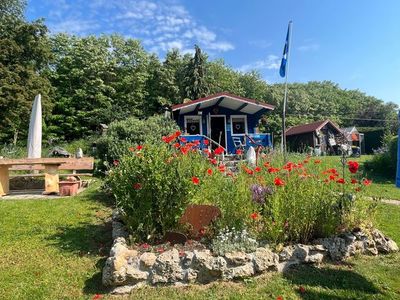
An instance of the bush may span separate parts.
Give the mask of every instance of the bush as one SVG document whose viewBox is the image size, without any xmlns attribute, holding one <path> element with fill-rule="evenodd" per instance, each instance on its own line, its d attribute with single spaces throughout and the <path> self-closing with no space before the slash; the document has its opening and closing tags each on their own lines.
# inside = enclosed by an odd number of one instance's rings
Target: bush
<svg viewBox="0 0 400 300">
<path fill-rule="evenodd" d="M 239 232 L 246 232 L 246 237 L 271 243 L 294 242 L 307 242 L 317 237 L 324 237 L 346 230 L 370 225 L 374 202 L 362 200 L 362 192 L 370 182 L 357 176 L 358 164 L 354 162 L 346 166 L 345 179 L 336 169 L 328 168 L 320 161 L 299 155 L 291 156 L 292 162 L 283 165 L 281 157 L 275 155 L 265 156 L 259 161 L 259 166 L 251 168 L 245 164 L 240 165 L 238 172 L 232 173 L 225 165 L 219 165 L 214 152 L 206 160 L 197 148 L 195 143 L 174 142 L 175 134 L 172 139 L 164 139 L 164 144 L 146 145 L 141 148 L 131 148 L 131 152 L 115 162 L 117 166 L 111 170 L 107 181 L 117 201 L 117 205 L 125 211 L 127 223 L 136 240 L 158 240 L 166 231 L 178 228 L 178 220 L 189 203 L 217 205 L 221 211 L 221 217 L 209 228 L 204 229 L 203 236 L 210 237 L 214 233 L 222 235 L 226 228 Z M 225 242 L 217 244 L 214 238 L 215 248 L 222 252 L 226 247 Z"/>
<path fill-rule="evenodd" d="M 375 154 L 372 159 L 372 160 L 365 162 L 365 166 L 366 170 L 375 172 L 387 177 L 394 178 L 396 175 L 397 157 L 398 137 L 392 137 L 389 141 L 385 150 L 383 153 Z"/>
<path fill-rule="evenodd" d="M 143 120 L 132 117 L 125 120 L 112 122 L 109 127 L 105 136 L 100 137 L 97 143 L 97 147 L 98 157 L 102 160 L 109 163 L 127 154 L 129 147 L 144 144 L 157 144 L 161 143 L 161 137 L 166 135 L 179 129 L 175 122 L 162 116 L 153 116 Z"/>
</svg>

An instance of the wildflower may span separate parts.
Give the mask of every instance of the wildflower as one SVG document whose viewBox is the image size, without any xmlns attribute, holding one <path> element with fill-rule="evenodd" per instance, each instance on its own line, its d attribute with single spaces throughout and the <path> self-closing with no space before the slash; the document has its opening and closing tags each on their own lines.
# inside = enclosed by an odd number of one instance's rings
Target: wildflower
<svg viewBox="0 0 400 300">
<path fill-rule="evenodd" d="M 214 159 L 211 159 L 210 162 L 214 165 L 218 164 L 217 163 L 217 161 L 214 157 Z"/>
<path fill-rule="evenodd" d="M 195 185 L 199 185 L 200 181 L 199 178 L 194 176 L 193 178 L 192 176 L 192 183 Z"/>
<path fill-rule="evenodd" d="M 335 180 L 337 175 L 333 175 L 333 174 L 329 176 L 330 181 L 331 180 Z"/>
<path fill-rule="evenodd" d="M 320 164 L 321 162 L 321 160 L 314 160 L 314 164 Z"/>
<path fill-rule="evenodd" d="M 173 144 L 173 147 L 177 149 L 180 147 L 180 143 L 178 142 L 177 142 Z"/>
<path fill-rule="evenodd" d="M 372 180 L 364 179 L 362 183 L 364 184 L 362 185 L 369 186 L 372 182 Z"/>
<path fill-rule="evenodd" d="M 283 166 L 283 169 L 288 170 L 286 171 L 291 172 L 295 166 L 295 164 L 293 162 L 289 162 Z"/>
<path fill-rule="evenodd" d="M 134 152 L 135 148 L 134 150 L 134 147 L 129 147 L 128 150 L 132 152 Z"/>
<path fill-rule="evenodd" d="M 147 243 L 145 243 L 140 246 L 140 247 L 146 250 L 150 248 L 150 245 Z"/>
<path fill-rule="evenodd" d="M 184 155 L 186 155 L 190 149 L 190 146 L 189 148 L 186 144 L 186 146 L 182 146 L 180 149 L 180 152 Z"/>
<path fill-rule="evenodd" d="M 302 286 L 299 287 L 299 292 L 302 294 L 304 294 L 306 291 L 304 287 Z"/>
<path fill-rule="evenodd" d="M 261 170 L 261 168 L 257 166 L 254 170 L 256 172 L 260 172 Z"/>
<path fill-rule="evenodd" d="M 252 172 L 254 171 L 244 166 L 243 168 L 246 173 L 250 175 L 253 175 L 254 172 Z"/>
<path fill-rule="evenodd" d="M 275 173 L 281 171 L 279 170 L 281 169 L 277 168 L 270 167 L 269 169 L 268 167 L 268 172 L 271 173 Z"/>
<path fill-rule="evenodd" d="M 243 155 L 243 150 L 239 149 L 237 149 L 236 152 L 237 155 Z"/>
<path fill-rule="evenodd" d="M 362 188 L 359 187 L 355 188 L 356 193 L 357 192 L 360 192 L 362 190 L 360 189 Z"/>
<path fill-rule="evenodd" d="M 162 253 L 165 251 L 164 248 L 161 247 L 156 250 L 156 251 L 161 254 Z"/>
<path fill-rule="evenodd" d="M 358 182 L 358 180 L 354 179 L 353 177 L 351 180 L 351 184 L 357 184 Z"/>
<path fill-rule="evenodd" d="M 220 155 L 224 153 L 224 148 L 220 146 L 219 147 L 215 149 L 214 153 L 217 155 Z"/>
<path fill-rule="evenodd" d="M 260 186 L 262 185 L 253 184 L 250 188 L 250 189 L 252 193 L 252 200 L 256 203 L 260 204 L 264 204 L 266 196 L 271 195 L 272 195 L 274 191 L 272 187 L 268 186 L 266 187 Z"/>
<path fill-rule="evenodd" d="M 277 186 L 284 186 L 285 184 L 285 183 L 281 178 L 277 177 L 274 179 L 274 184 Z"/>
<path fill-rule="evenodd" d="M 250 217 L 251 218 L 254 220 L 256 220 L 259 216 L 260 215 L 256 212 L 255 212 L 251 214 Z"/>
<path fill-rule="evenodd" d="M 187 141 L 187 139 L 183 137 L 181 137 L 180 140 L 182 143 L 186 143 Z"/>
<path fill-rule="evenodd" d="M 349 170 L 352 173 L 356 173 L 359 167 L 359 164 L 355 161 L 350 161 L 348 162 Z"/>
<path fill-rule="evenodd" d="M 270 165 L 270 163 L 269 162 L 265 162 L 264 165 L 264 166 L 268 168 Z"/>
<path fill-rule="evenodd" d="M 113 163 L 114 166 L 118 166 L 119 164 L 119 160 L 114 160 Z"/>
<path fill-rule="evenodd" d="M 205 146 L 209 145 L 209 141 L 206 139 L 203 140 L 204 145 L 207 145 Z"/>
<path fill-rule="evenodd" d="M 283 300 L 283 297 L 281 296 L 279 296 L 275 299 L 278 300 Z"/>
<path fill-rule="evenodd" d="M 175 137 L 176 138 L 180 136 L 181 135 L 181 131 L 176 131 L 174 135 Z"/>
<path fill-rule="evenodd" d="M 199 236 L 204 236 L 206 232 L 207 231 L 203 228 L 200 228 L 199 231 Z"/>
<path fill-rule="evenodd" d="M 345 179 L 344 178 L 340 178 L 337 180 L 335 181 L 340 184 L 344 184 L 345 183 Z"/>
<path fill-rule="evenodd" d="M 100 294 L 95 294 L 92 299 L 94 300 L 98 300 L 102 298 L 103 296 Z"/>
<path fill-rule="evenodd" d="M 134 190 L 140 190 L 142 187 L 141 183 L 137 183 L 133 184 L 133 186 Z"/>
<path fill-rule="evenodd" d="M 213 174 L 213 170 L 210 168 L 208 169 L 207 170 L 207 174 L 211 176 Z"/>
<path fill-rule="evenodd" d="M 203 151 L 205 154 L 210 155 L 210 150 L 208 149 L 204 149 Z"/>
<path fill-rule="evenodd" d="M 141 145 L 139 145 L 135 148 L 139 151 L 143 149 L 143 146 Z"/>
<path fill-rule="evenodd" d="M 222 165 L 218 165 L 220 166 L 218 167 L 220 172 L 225 172 L 225 165 L 221 164 Z"/>
</svg>

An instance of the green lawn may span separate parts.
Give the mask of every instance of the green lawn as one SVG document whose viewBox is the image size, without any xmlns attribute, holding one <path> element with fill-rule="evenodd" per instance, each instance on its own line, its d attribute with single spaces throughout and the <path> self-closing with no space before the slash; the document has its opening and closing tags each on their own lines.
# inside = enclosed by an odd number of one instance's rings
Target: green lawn
<svg viewBox="0 0 400 300">
<path fill-rule="evenodd" d="M 67 199 L 0 201 L 0 299 L 92 299 L 94 294 L 105 294 L 108 290 L 101 286 L 101 269 L 109 250 L 111 237 L 109 219 L 111 210 L 104 196 L 97 192 L 98 183 L 79 196 Z M 161 288 L 146 288 L 134 292 L 128 299 L 273 299 L 280 295 L 285 299 L 400 299 L 400 282 L 398 270 L 400 270 L 400 253 L 377 257 L 359 257 L 340 265 L 323 265 L 320 269 L 309 266 L 302 266 L 285 275 L 281 274 L 270 274 L 244 282 L 234 283 L 219 283 L 206 286 L 196 286 L 180 288 L 165 287 Z M 378 227 L 400 243 L 400 206 L 381 204 L 378 209 Z M 300 285 L 306 289 L 304 295 L 297 292 Z"/>
</svg>

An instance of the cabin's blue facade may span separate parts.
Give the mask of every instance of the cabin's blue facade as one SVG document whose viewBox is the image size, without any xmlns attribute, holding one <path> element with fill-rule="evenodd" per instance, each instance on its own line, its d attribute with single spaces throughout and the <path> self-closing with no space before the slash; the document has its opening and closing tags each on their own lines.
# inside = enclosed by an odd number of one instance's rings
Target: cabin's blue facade
<svg viewBox="0 0 400 300">
<path fill-rule="evenodd" d="M 190 141 L 197 140 L 202 140 L 204 135 L 220 144 L 231 154 L 235 153 L 237 148 L 238 138 L 240 138 L 242 144 L 248 147 L 252 144 L 249 137 L 258 143 L 266 147 L 272 147 L 272 136 L 268 133 L 258 133 L 258 126 L 260 118 L 272 108 L 257 107 L 251 102 L 245 102 L 240 98 L 236 98 L 232 95 L 225 97 L 221 97 L 221 95 L 216 95 L 218 100 L 213 103 L 203 104 L 203 107 L 201 101 L 190 110 L 186 109 L 181 111 L 177 109 L 174 112 L 174 117 L 182 131 L 186 139 Z M 243 112 L 248 105 L 253 105 L 253 108 L 247 108 L 247 111 L 258 110 L 254 113 L 248 112 Z M 224 106 L 219 105 L 224 100 Z M 205 101 L 210 101 L 208 96 Z M 235 107 L 229 109 L 227 106 Z M 237 141 L 235 146 L 234 139 Z"/>
</svg>

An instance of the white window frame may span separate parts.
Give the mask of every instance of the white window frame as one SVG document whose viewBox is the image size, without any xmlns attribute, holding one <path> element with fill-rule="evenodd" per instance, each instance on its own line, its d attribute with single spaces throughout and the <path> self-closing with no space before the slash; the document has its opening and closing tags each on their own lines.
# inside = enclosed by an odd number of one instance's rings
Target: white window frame
<svg viewBox="0 0 400 300">
<path fill-rule="evenodd" d="M 245 136 L 243 135 L 248 134 L 248 130 L 247 115 L 232 115 L 231 114 L 230 119 L 231 135 L 234 136 Z M 244 118 L 245 122 L 245 133 L 243 134 L 234 134 L 233 131 L 233 124 L 232 119 L 235 118 Z"/>
<path fill-rule="evenodd" d="M 188 133 L 187 128 L 187 120 L 188 118 L 192 119 L 196 119 L 199 120 L 200 130 L 200 135 L 203 135 L 202 116 L 198 115 L 188 115 L 186 116 L 185 114 L 184 119 L 184 124 L 185 134 L 188 135 L 192 135 Z"/>
</svg>

